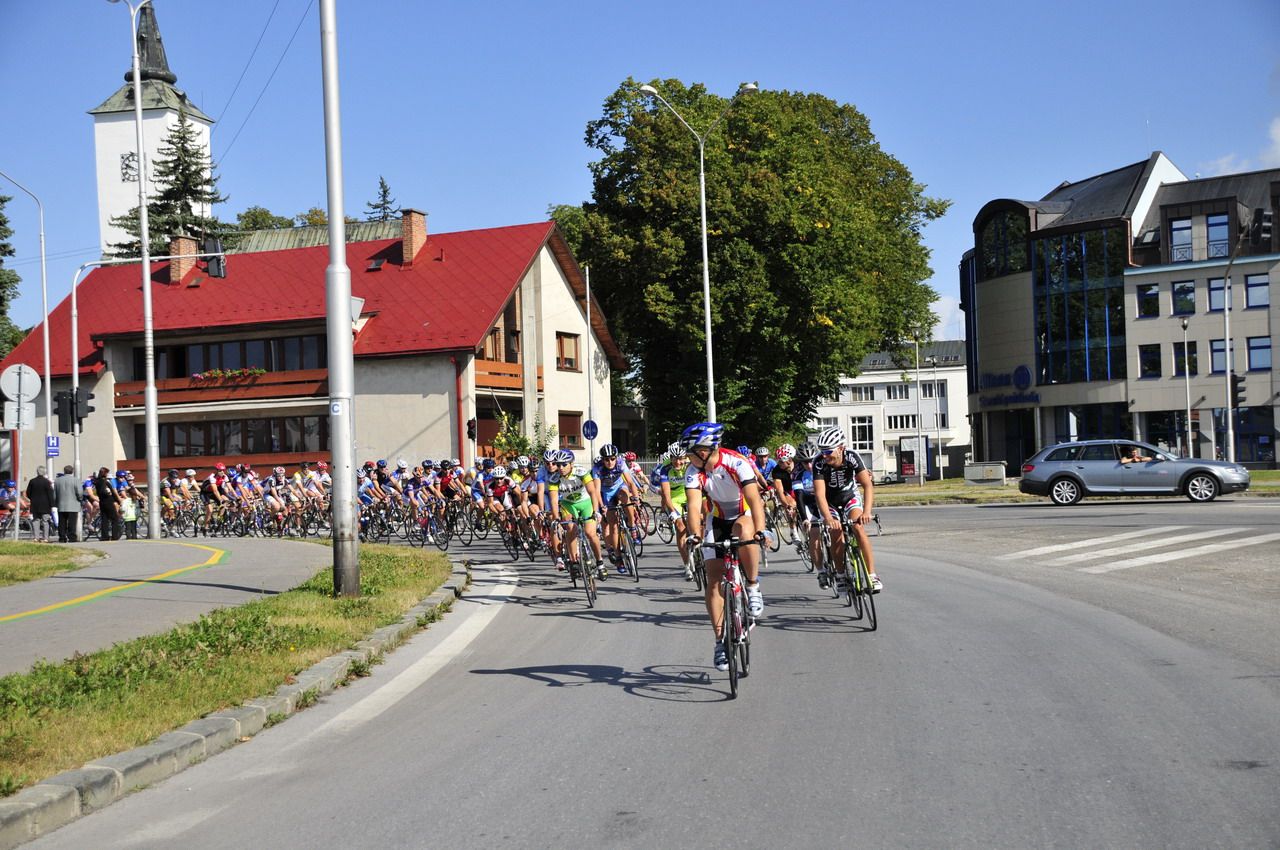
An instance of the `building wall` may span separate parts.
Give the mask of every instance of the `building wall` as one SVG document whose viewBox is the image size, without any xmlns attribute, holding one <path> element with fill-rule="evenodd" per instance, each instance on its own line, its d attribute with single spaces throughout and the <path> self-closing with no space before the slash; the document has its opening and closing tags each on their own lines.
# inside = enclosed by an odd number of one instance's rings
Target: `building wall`
<svg viewBox="0 0 1280 850">
<path fill-rule="evenodd" d="M 393 463 L 402 457 L 413 465 L 426 458 L 437 459 L 456 456 L 457 450 L 456 434 L 455 366 L 446 355 L 381 358 L 358 358 L 355 362 L 356 458 L 358 463 L 384 458 Z"/>
<path fill-rule="evenodd" d="M 80 384 L 96 396 L 91 402 L 96 411 L 84 420 L 80 440 L 81 469 L 86 475 L 97 470 L 98 466 L 109 466 L 114 472 L 119 444 L 115 424 L 112 419 L 110 402 L 113 384 L 110 373 L 99 376 L 82 376 Z M 20 467 L 18 483 L 23 489 L 39 465 L 50 469 L 50 479 L 67 464 L 73 464 L 74 435 L 58 433 L 56 407 L 52 411 L 52 433 L 60 439 L 59 456 L 48 459 L 45 450 L 46 425 L 44 394 L 49 388 L 42 386 L 41 394 L 35 401 L 35 416 L 33 428 L 20 433 L 18 442 Z M 0 454 L 0 463 L 6 476 L 13 477 L 10 432 L 6 430 L 3 436 L 5 451 Z M 67 378 L 54 378 L 52 393 L 71 389 L 71 379 Z"/>
</svg>

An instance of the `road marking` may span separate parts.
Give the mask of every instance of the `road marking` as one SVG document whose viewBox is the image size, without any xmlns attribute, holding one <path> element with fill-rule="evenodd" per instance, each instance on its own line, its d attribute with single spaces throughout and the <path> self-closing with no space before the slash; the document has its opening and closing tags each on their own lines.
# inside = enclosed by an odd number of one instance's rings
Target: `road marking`
<svg viewBox="0 0 1280 850">
<path fill-rule="evenodd" d="M 1129 554 L 1140 551 L 1164 547 L 1176 544 L 1225 535 L 1250 530 L 1246 528 L 1225 528 L 1169 537 L 1116 547 L 1080 553 L 1062 558 L 1048 560 L 1047 564 L 1056 566 L 1067 565 L 1084 561 Z"/>
<path fill-rule="evenodd" d="M 486 596 L 467 596 L 468 601 L 482 603 L 479 609 L 466 618 L 458 627 L 435 647 L 387 683 L 311 732 L 296 741 L 294 747 L 315 737 L 333 733 L 344 734 L 382 714 L 419 687 L 451 662 L 463 654 L 469 644 L 483 631 L 502 609 L 507 599 L 516 589 L 518 575 L 500 566 L 499 577 L 515 576 L 515 581 L 494 586 Z"/>
<path fill-rule="evenodd" d="M 175 576 L 219 563 L 227 553 L 225 550 L 199 544 L 173 541 L 165 541 L 163 545 L 176 545 L 200 549 L 213 553 L 203 562 L 171 570 L 149 577 L 111 588 L 101 590 L 71 599 L 23 612 L 0 616 L 0 623 L 22 619 L 84 604 L 117 593 L 147 584 L 161 581 Z"/>
<path fill-rule="evenodd" d="M 1026 557 L 1032 557 L 1057 552 L 1077 549 L 1081 546 L 1098 545 L 1104 544 L 1183 529 L 1189 526 L 1176 525 L 1171 526 L 1148 528 L 1097 538 L 1045 546 L 997 556 L 1001 560 L 1011 560 Z"/>
<path fill-rule="evenodd" d="M 1106 565 L 1078 568 L 1078 571 L 1093 574 L 1100 574 L 1149 564 L 1160 563 L 1203 555 L 1211 555 L 1225 550 L 1238 548 L 1280 540 L 1280 533 L 1272 533 L 1216 543 L 1170 553 L 1159 553 L 1116 562 Z"/>
</svg>

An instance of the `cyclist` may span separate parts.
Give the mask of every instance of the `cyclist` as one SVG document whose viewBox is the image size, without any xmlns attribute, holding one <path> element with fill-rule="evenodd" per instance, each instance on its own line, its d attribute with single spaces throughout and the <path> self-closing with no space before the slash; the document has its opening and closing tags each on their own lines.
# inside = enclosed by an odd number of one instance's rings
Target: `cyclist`
<svg viewBox="0 0 1280 850">
<path fill-rule="evenodd" d="M 694 577 L 690 558 L 691 551 L 686 539 L 687 527 L 684 520 L 687 499 L 685 487 L 685 475 L 688 462 L 683 452 L 679 452 L 678 445 L 675 453 L 669 450 L 661 456 L 652 476 L 652 482 L 660 495 L 662 509 L 667 512 L 675 528 L 677 545 L 684 571 L 686 581 L 692 581 Z"/>
<path fill-rule="evenodd" d="M 579 562 L 583 569 L 588 569 L 584 554 L 578 552 L 577 540 L 580 528 L 585 533 L 593 555 L 597 577 L 603 581 L 607 575 L 603 562 L 600 540 L 596 532 L 596 498 L 591 491 L 591 474 L 581 467 L 573 466 L 573 453 L 562 449 L 556 456 L 556 471 L 548 476 L 548 491 L 551 502 L 552 515 L 577 522 L 570 527 L 565 539 L 565 545 L 571 561 L 580 554 Z"/>
<path fill-rule="evenodd" d="M 610 551 L 612 561 L 620 574 L 624 574 L 628 571 L 621 555 L 621 545 L 619 539 L 619 523 L 616 513 L 605 513 L 609 509 L 620 507 L 626 511 L 638 488 L 620 457 L 619 449 L 610 442 L 600 448 L 600 461 L 592 468 L 592 476 L 598 483 L 598 508 L 604 515 L 606 543 Z"/>
<path fill-rule="evenodd" d="M 778 462 L 770 457 L 770 450 L 768 446 L 761 446 L 756 448 L 754 453 L 757 468 L 760 470 L 766 481 L 771 480 L 771 475 Z"/>
<path fill-rule="evenodd" d="M 817 445 L 806 441 L 796 449 L 796 463 L 792 476 L 791 491 L 795 505 L 797 522 L 806 533 L 811 561 L 817 574 L 820 587 L 827 587 L 824 573 L 821 568 L 823 563 L 819 514 L 814 494 L 814 478 L 812 466 L 818 455 Z"/>
<path fill-rule="evenodd" d="M 776 454 L 776 460 L 767 465 L 770 470 L 767 474 L 774 494 L 778 503 L 782 505 L 787 514 L 788 520 L 794 525 L 796 521 L 796 501 L 792 493 L 794 462 L 796 451 L 795 446 L 784 443 L 778 447 Z"/>
<path fill-rule="evenodd" d="M 688 510 L 689 544 L 703 543 L 703 555 L 707 577 L 704 599 L 716 640 L 712 663 L 721 671 L 729 669 L 726 648 L 720 641 L 724 604 L 721 592 L 724 564 L 711 544 L 725 541 L 731 536 L 743 541 L 761 540 L 764 513 L 756 471 L 748 458 L 739 452 L 721 448 L 723 425 L 704 422 L 689 426 L 682 434 L 681 447 L 689 459 L 685 482 Z M 760 553 L 757 546 L 744 546 L 738 554 L 746 583 L 747 608 L 753 618 L 763 614 L 764 603 L 758 579 Z M 704 524 L 704 500 L 708 502 L 709 514 Z"/>
<path fill-rule="evenodd" d="M 838 512 L 847 512 L 858 544 L 864 556 L 873 594 L 882 591 L 882 584 L 876 573 L 870 541 L 865 525 L 871 514 L 874 500 L 874 486 L 872 477 L 856 452 L 846 452 L 843 432 L 837 426 L 825 430 L 817 438 L 819 457 L 814 466 L 814 493 L 819 515 L 826 523 L 831 535 L 833 557 L 836 563 L 838 581 L 848 581 L 844 568 L 844 536 Z M 858 490 L 860 484 L 864 493 L 861 499 Z"/>
<path fill-rule="evenodd" d="M 224 504 L 227 499 L 225 492 L 228 481 L 227 472 L 225 464 L 219 462 L 214 465 L 214 470 L 202 483 L 200 487 L 200 494 L 204 503 L 206 529 L 212 521 L 215 504 Z"/>
</svg>

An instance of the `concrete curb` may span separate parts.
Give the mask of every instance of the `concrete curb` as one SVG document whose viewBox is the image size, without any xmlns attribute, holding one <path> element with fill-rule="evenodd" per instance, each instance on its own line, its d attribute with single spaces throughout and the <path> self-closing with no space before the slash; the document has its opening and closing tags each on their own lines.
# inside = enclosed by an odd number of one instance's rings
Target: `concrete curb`
<svg viewBox="0 0 1280 850">
<path fill-rule="evenodd" d="M 454 562 L 449 581 L 405 613 L 400 622 L 379 629 L 353 648 L 323 660 L 296 675 L 293 682 L 279 687 L 273 694 L 248 701 L 238 707 L 216 712 L 165 734 L 140 747 L 92 761 L 81 769 L 64 772 L 0 801 L 0 850 L 9 850 L 48 833 L 84 815 L 111 804 L 131 792 L 163 780 L 254 735 L 305 708 L 344 682 L 354 667 L 366 666 L 448 612 L 471 582 L 471 562 Z"/>
</svg>

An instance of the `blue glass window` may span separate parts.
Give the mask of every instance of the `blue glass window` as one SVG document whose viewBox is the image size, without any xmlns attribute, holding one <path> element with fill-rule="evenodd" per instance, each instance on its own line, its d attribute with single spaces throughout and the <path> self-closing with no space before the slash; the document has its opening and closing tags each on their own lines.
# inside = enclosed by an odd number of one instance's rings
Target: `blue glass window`
<svg viewBox="0 0 1280 850">
<path fill-rule="evenodd" d="M 1174 263 L 1191 261 L 1193 257 L 1191 239 L 1191 218 L 1186 218 L 1170 219 L 1170 261 Z"/>
<path fill-rule="evenodd" d="M 1224 213 L 1207 215 L 1206 219 L 1207 231 L 1207 254 L 1209 259 L 1224 258 L 1228 256 L 1230 247 L 1229 240 L 1228 215 Z"/>
<path fill-rule="evenodd" d="M 1250 371 L 1271 369 L 1271 340 L 1269 336 L 1251 337 L 1247 338 L 1248 352 L 1248 367 Z"/>
<path fill-rule="evenodd" d="M 1264 308 L 1270 306 L 1269 291 L 1269 276 L 1265 274 L 1247 275 L 1245 282 L 1246 293 L 1246 308 Z"/>
<path fill-rule="evenodd" d="M 1172 311 L 1174 315 L 1190 315 L 1195 313 L 1195 281 L 1179 281 L 1172 284 Z"/>
</svg>

